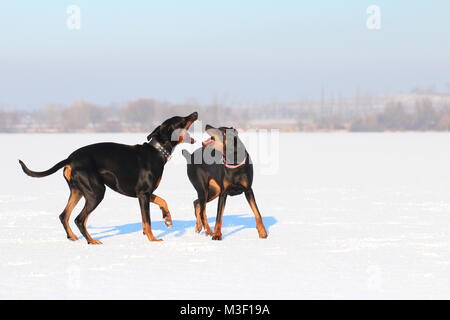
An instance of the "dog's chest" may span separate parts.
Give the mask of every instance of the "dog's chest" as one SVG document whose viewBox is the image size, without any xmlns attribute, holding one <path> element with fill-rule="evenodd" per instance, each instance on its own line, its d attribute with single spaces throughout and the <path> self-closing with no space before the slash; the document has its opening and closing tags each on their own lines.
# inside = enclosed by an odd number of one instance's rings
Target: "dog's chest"
<svg viewBox="0 0 450 320">
<path fill-rule="evenodd" d="M 234 177 L 231 179 L 226 179 L 224 183 L 224 186 L 228 195 L 233 196 L 241 194 L 247 190 L 249 186 L 248 180 L 244 177 Z"/>
</svg>

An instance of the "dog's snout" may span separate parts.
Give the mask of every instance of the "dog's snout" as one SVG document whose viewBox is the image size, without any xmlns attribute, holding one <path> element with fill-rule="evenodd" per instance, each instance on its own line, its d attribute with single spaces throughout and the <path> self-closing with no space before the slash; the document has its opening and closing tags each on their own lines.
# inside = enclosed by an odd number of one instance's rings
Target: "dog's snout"
<svg viewBox="0 0 450 320">
<path fill-rule="evenodd" d="M 198 112 L 193 112 L 189 117 L 193 119 L 193 120 L 197 120 L 198 118 Z"/>
</svg>

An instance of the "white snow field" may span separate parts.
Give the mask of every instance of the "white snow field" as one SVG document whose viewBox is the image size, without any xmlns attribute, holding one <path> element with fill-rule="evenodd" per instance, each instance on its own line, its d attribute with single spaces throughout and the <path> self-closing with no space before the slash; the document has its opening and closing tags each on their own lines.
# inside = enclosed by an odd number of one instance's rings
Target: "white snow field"
<svg viewBox="0 0 450 320">
<path fill-rule="evenodd" d="M 294 134 L 280 134 L 280 147 L 274 146 L 271 155 L 279 153 L 279 169 L 263 172 L 255 160 L 254 192 L 269 233 L 268 239 L 259 239 L 255 226 L 254 217 L 243 195 L 228 199 L 224 219 L 224 241 L 215 241 L 194 231 L 194 212 L 192 203 L 196 194 L 188 179 L 181 146 L 175 150 L 175 156 L 166 167 L 162 181 L 156 193 L 167 200 L 174 220 L 174 228 L 168 229 L 164 226 L 159 208 L 151 204 L 151 215 L 155 236 L 164 238 L 164 242 L 150 243 L 142 233 L 138 201 L 108 190 L 103 201 L 90 217 L 87 226 L 93 237 L 102 241 L 103 245 L 88 245 L 83 238 L 75 242 L 68 241 L 58 216 L 66 205 L 69 193 L 61 171 L 42 179 L 30 178 L 21 171 L 17 159 L 21 159 L 33 170 L 46 170 L 81 146 L 92 143 L 107 141 L 135 144 L 144 142 L 146 134 L 1 134 L 0 139 L 2 149 L 0 161 L 0 298 L 81 299 L 337 299 L 450 298 L 450 133 L 389 133 L 357 134 L 346 133 Z M 214 225 L 217 199 L 206 206 L 210 224 Z M 74 233 L 81 235 L 72 221 L 83 207 L 81 202 L 71 217 Z"/>
</svg>

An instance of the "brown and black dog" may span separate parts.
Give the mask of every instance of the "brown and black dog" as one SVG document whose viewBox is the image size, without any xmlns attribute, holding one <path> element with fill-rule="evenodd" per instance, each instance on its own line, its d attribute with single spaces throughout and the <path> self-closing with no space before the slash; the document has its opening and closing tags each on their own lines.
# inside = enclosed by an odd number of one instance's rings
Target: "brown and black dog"
<svg viewBox="0 0 450 320">
<path fill-rule="evenodd" d="M 148 143 L 133 146 L 113 143 L 100 143 L 82 147 L 71 154 L 67 159 L 63 160 L 47 171 L 41 172 L 35 172 L 28 169 L 23 162 L 19 160 L 24 172 L 31 177 L 44 177 L 54 173 L 64 167 L 64 177 L 70 187 L 70 197 L 66 207 L 60 217 L 62 223 L 69 239 L 74 241 L 78 239 L 71 229 L 69 223 L 69 219 L 72 211 L 81 198 L 85 198 L 85 206 L 75 220 L 76 225 L 89 244 L 101 244 L 101 242 L 92 238 L 85 227 L 88 217 L 104 198 L 105 190 L 105 185 L 124 195 L 138 198 L 142 217 L 143 232 L 150 241 L 160 241 L 154 237 L 151 229 L 150 210 L 150 201 L 156 204 L 161 208 L 166 226 L 170 227 L 173 223 L 166 201 L 154 194 L 154 190 L 158 187 L 163 173 L 164 166 L 177 145 L 182 142 L 195 143 L 187 131 L 194 121 L 198 120 L 198 114 L 195 112 L 185 117 L 173 117 L 165 121 L 160 125 L 147 137 Z"/>
<path fill-rule="evenodd" d="M 196 231 L 200 232 L 204 226 L 206 235 L 212 235 L 212 240 L 222 240 L 222 235 L 221 230 L 223 213 L 226 201 L 228 195 L 233 196 L 244 193 L 256 219 L 256 227 L 260 238 L 267 238 L 267 233 L 261 215 L 257 206 L 252 188 L 253 176 L 253 166 L 250 157 L 241 140 L 239 139 L 237 130 L 231 127 L 224 127 L 216 128 L 206 124 L 206 132 L 212 137 L 203 143 L 203 147 L 198 149 L 191 154 L 186 150 L 181 151 L 188 162 L 187 169 L 188 177 L 196 190 L 198 195 L 198 199 L 194 201 L 195 214 L 197 220 Z M 207 220 L 206 211 L 206 203 L 211 201 L 219 197 L 218 207 L 214 233 L 212 233 Z"/>
</svg>

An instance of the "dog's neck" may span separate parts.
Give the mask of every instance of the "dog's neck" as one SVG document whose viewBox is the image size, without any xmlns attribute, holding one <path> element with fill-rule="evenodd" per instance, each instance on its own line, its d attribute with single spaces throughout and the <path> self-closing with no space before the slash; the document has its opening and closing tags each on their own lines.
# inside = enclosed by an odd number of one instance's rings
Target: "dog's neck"
<svg viewBox="0 0 450 320">
<path fill-rule="evenodd" d="M 159 154 L 164 160 L 164 162 L 170 161 L 171 155 L 175 147 L 170 142 L 168 143 L 163 144 L 158 141 L 157 139 L 153 138 L 152 138 L 149 143 L 152 146 L 157 150 Z"/>
<path fill-rule="evenodd" d="M 248 155 L 247 151 L 246 153 L 245 151 L 245 155 L 244 159 L 240 162 L 235 164 L 230 164 L 224 156 L 222 160 L 224 165 L 224 166 L 229 169 L 235 169 L 241 167 L 247 163 Z M 236 162 L 235 160 L 234 162 Z"/>
<path fill-rule="evenodd" d="M 228 144 L 224 145 L 226 146 L 223 155 L 223 162 L 226 167 L 232 169 L 237 168 L 242 166 L 246 163 L 249 156 L 247 151 L 244 145 L 240 139 L 236 137 L 236 143 L 234 145 L 232 158 L 228 157 L 227 159 L 227 152 L 226 148 Z M 240 148 L 242 152 L 238 152 L 238 148 Z"/>
</svg>

